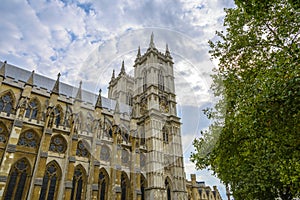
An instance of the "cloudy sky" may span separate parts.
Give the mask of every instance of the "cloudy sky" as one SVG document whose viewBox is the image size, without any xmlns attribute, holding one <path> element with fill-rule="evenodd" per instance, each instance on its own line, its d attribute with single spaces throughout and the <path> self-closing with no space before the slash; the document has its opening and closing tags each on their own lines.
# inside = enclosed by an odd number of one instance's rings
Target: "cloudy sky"
<svg viewBox="0 0 300 200">
<path fill-rule="evenodd" d="M 196 173 L 198 180 L 202 180 L 211 185 L 219 185 L 219 181 L 211 176 L 207 171 L 196 171 L 193 164 L 189 162 L 189 155 L 193 150 L 191 142 L 194 137 L 198 137 L 200 130 L 207 128 L 209 121 L 203 116 L 202 109 L 212 105 L 213 98 L 209 90 L 211 82 L 210 77 L 214 63 L 210 61 L 208 53 L 208 45 L 207 40 L 215 40 L 215 30 L 223 30 L 224 8 L 234 7 L 233 0 L 147 0 L 143 1 L 123 0 L 100 0 L 96 1 L 88 0 L 1 0 L 0 11 L 0 60 L 28 70 L 34 70 L 38 73 L 55 79 L 58 72 L 62 73 L 61 81 L 77 86 L 81 79 L 83 83 L 83 88 L 95 93 L 102 87 L 104 97 L 107 93 L 107 86 L 114 68 L 118 74 L 122 60 L 125 60 L 126 73 L 133 74 L 132 65 L 139 45 L 143 54 L 148 47 L 151 33 L 154 32 L 154 41 L 157 48 L 164 53 L 167 42 L 175 63 L 174 67 L 178 105 L 178 111 L 183 123 L 182 130 L 186 172 L 189 179 L 191 173 Z M 224 188 L 220 188 L 224 199 Z"/>
</svg>

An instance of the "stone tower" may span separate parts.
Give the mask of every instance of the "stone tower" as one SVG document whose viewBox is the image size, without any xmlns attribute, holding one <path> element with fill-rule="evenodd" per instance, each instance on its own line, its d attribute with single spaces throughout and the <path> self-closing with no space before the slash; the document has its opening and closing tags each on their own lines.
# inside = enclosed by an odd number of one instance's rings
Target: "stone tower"
<svg viewBox="0 0 300 200">
<path fill-rule="evenodd" d="M 134 78 L 135 82 L 133 96 L 133 120 L 136 120 L 138 127 L 138 133 L 141 138 L 141 145 L 145 145 L 147 150 L 146 155 L 146 166 L 145 171 L 147 179 L 147 186 L 145 190 L 146 199 L 187 199 L 185 181 L 185 175 L 183 161 L 183 157 L 181 137 L 181 126 L 180 119 L 177 115 L 176 106 L 176 99 L 174 83 L 174 75 L 173 62 L 167 44 L 165 53 L 159 52 L 154 43 L 154 37 L 152 32 L 149 47 L 142 56 L 139 47 L 134 66 Z"/>
<path fill-rule="evenodd" d="M 117 100 L 117 101 L 131 106 L 132 104 L 132 97 L 133 91 L 134 79 L 125 72 L 125 65 L 123 60 L 120 72 L 117 77 L 116 75 L 115 77 L 115 72 L 113 71 L 112 75 L 111 80 L 109 83 L 109 87 L 108 98 L 110 99 Z"/>
</svg>

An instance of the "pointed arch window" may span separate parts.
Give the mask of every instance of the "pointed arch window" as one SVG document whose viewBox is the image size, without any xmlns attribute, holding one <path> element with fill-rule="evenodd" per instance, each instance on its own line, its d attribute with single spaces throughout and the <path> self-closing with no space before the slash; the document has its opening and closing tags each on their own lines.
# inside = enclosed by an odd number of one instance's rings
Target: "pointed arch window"
<svg viewBox="0 0 300 200">
<path fill-rule="evenodd" d="M 66 106 L 66 110 L 64 118 L 64 122 L 63 123 L 64 127 L 70 127 L 70 121 L 72 113 L 72 111 L 71 107 L 67 104 Z"/>
<path fill-rule="evenodd" d="M 19 138 L 18 145 L 23 146 L 29 147 L 32 148 L 37 148 L 39 144 L 39 140 L 40 140 L 38 135 L 35 132 L 31 131 L 27 131 L 22 133 L 21 134 Z"/>
<path fill-rule="evenodd" d="M 171 200 L 171 187 L 170 183 L 168 179 L 166 179 L 165 182 L 165 186 L 167 194 L 167 200 Z"/>
<path fill-rule="evenodd" d="M 51 111 L 49 120 L 48 124 L 48 127 L 51 128 L 52 128 L 52 127 L 54 123 L 57 128 L 60 124 L 61 126 L 62 116 L 62 111 L 60 107 L 58 106 L 56 106 L 52 112 Z"/>
<path fill-rule="evenodd" d="M 162 71 L 159 71 L 158 76 L 158 87 L 160 90 L 164 90 L 164 77 Z"/>
<path fill-rule="evenodd" d="M 22 158 L 13 165 L 10 171 L 8 183 L 6 187 L 6 192 L 4 196 L 4 200 L 11 200 L 9 199 L 19 200 L 26 199 L 26 194 L 28 189 L 28 185 L 30 181 L 30 166 L 27 160 L 28 159 Z"/>
<path fill-rule="evenodd" d="M 129 181 L 127 176 L 125 172 L 122 172 L 121 177 L 121 200 L 126 200 L 130 199 L 128 197 L 128 191 L 130 187 L 129 185 Z"/>
<path fill-rule="evenodd" d="M 167 127 L 166 129 L 165 125 L 162 130 L 163 136 L 163 142 L 168 143 L 169 141 L 169 132 Z"/>
<path fill-rule="evenodd" d="M 81 167 L 80 165 L 75 168 L 74 173 L 72 184 L 71 200 L 78 200 L 85 199 L 85 195 L 86 177 L 85 172 L 82 166 Z"/>
<path fill-rule="evenodd" d="M 141 200 L 145 200 L 145 190 L 147 183 L 145 177 L 141 174 L 140 182 L 142 183 L 140 183 L 141 187 Z"/>
<path fill-rule="evenodd" d="M 109 120 L 105 118 L 104 120 L 103 131 L 103 136 L 101 137 L 105 136 L 109 138 L 113 137 L 112 136 L 112 124 Z"/>
<path fill-rule="evenodd" d="M 82 131 L 82 120 L 83 122 L 82 118 L 83 120 L 82 113 L 80 112 L 76 114 L 75 115 L 74 121 L 75 127 L 75 132 L 78 133 L 80 131 Z"/>
<path fill-rule="evenodd" d="M 57 153 L 65 153 L 66 149 L 67 149 L 67 145 L 65 139 L 60 135 L 56 135 L 51 138 L 50 147 L 49 145 L 49 150 Z"/>
<path fill-rule="evenodd" d="M 12 96 L 8 93 L 9 94 L 6 94 L 1 97 L 0 98 L 0 111 L 2 112 L 6 112 L 8 114 L 12 112 L 13 106 L 13 100 Z"/>
<path fill-rule="evenodd" d="M 126 104 L 129 104 L 127 105 L 132 106 L 132 95 L 129 91 L 126 95 Z"/>
<path fill-rule="evenodd" d="M 102 170 L 101 172 L 100 170 L 99 176 L 99 180 L 98 184 L 99 188 L 98 192 L 99 190 L 98 196 L 100 197 L 97 199 L 103 200 L 107 200 L 108 182 L 108 177 L 107 173 Z"/>
<path fill-rule="evenodd" d="M 82 157 L 88 157 L 89 153 L 87 149 L 85 144 L 81 141 L 79 141 L 77 145 L 76 155 Z"/>
<path fill-rule="evenodd" d="M 58 107 L 55 107 L 54 112 L 55 121 L 54 122 L 57 128 L 61 123 L 62 116 L 62 112 L 60 108 L 61 107 L 56 106 Z"/>
<path fill-rule="evenodd" d="M 44 177 L 43 176 L 43 181 L 41 191 L 39 200 L 51 200 L 56 199 L 57 194 L 58 192 L 59 184 L 61 177 L 61 171 L 57 163 L 53 161 L 47 165 Z"/>
<path fill-rule="evenodd" d="M 143 74 L 143 91 L 146 91 L 147 87 L 147 75 L 146 70 Z"/>
<path fill-rule="evenodd" d="M 37 119 L 38 113 L 38 104 L 37 100 L 35 100 L 31 101 L 28 105 L 28 106 L 26 110 L 25 117 L 28 118 L 33 119 Z"/>
</svg>

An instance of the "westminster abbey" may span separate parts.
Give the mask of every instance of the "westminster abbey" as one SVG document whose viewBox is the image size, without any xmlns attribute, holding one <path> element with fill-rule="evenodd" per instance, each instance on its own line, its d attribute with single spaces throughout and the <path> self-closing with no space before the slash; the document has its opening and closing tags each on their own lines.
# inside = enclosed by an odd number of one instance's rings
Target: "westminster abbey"
<svg viewBox="0 0 300 200">
<path fill-rule="evenodd" d="M 42 200 L 62 199 L 73 200 L 85 199 L 112 200 L 159 200 L 163 199 L 168 200 L 190 199 L 197 200 L 221 200 L 220 194 L 215 187 L 213 192 L 209 187 L 196 181 L 194 175 L 189 183 L 185 178 L 181 137 L 181 124 L 176 109 L 176 100 L 174 83 L 173 60 L 167 46 L 164 54 L 160 52 L 155 46 L 152 34 L 149 47 L 143 55 L 139 49 L 133 66 L 134 70 L 134 77 L 127 74 L 123 62 L 117 75 L 113 72 L 108 88 L 108 98 L 101 97 L 101 90 L 96 94 L 83 90 L 80 83 L 78 88 L 60 82 L 60 73 L 56 81 L 40 75 L 19 68 L 1 61 L 0 77 L 0 199 L 11 200 L 21 200 L 25 199 Z"/>
</svg>

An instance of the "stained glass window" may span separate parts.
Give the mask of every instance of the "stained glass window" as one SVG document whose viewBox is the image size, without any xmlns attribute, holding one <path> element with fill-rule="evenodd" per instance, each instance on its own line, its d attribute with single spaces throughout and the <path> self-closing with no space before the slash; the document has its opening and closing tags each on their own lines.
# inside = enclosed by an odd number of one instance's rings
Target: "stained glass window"
<svg viewBox="0 0 300 200">
<path fill-rule="evenodd" d="M 124 200 L 128 199 L 127 196 L 127 190 L 129 187 L 129 183 L 127 175 L 123 172 L 121 176 L 121 200 Z"/>
<path fill-rule="evenodd" d="M 61 172 L 59 167 L 56 162 L 52 162 L 47 165 L 47 166 L 43 180 L 40 196 L 39 200 L 51 200 L 55 199 L 58 189 L 59 181 L 61 177 Z"/>
<path fill-rule="evenodd" d="M 158 76 L 158 87 L 160 90 L 164 90 L 164 78 L 162 72 L 163 71 L 159 71 Z"/>
<path fill-rule="evenodd" d="M 0 97 L 0 111 L 2 112 L 11 113 L 13 107 L 13 103 L 12 98 L 10 94 L 5 94 L 4 96 Z"/>
<path fill-rule="evenodd" d="M 85 175 L 84 170 L 81 166 L 77 166 L 74 171 L 74 173 L 72 185 L 71 200 L 79 200 L 84 199 L 84 192 L 85 178 L 86 180 L 84 173 Z"/>
<path fill-rule="evenodd" d="M 54 111 L 55 119 L 55 124 L 57 128 L 61 123 L 61 109 L 59 107 L 55 107 Z"/>
<path fill-rule="evenodd" d="M 147 75 L 146 70 L 143 75 L 143 90 L 144 92 L 147 88 Z"/>
<path fill-rule="evenodd" d="M 34 100 L 30 102 L 26 110 L 25 117 L 32 119 L 37 119 L 38 111 L 38 104 L 36 100 Z"/>
<path fill-rule="evenodd" d="M 77 145 L 76 155 L 82 157 L 88 157 L 89 153 L 85 146 L 85 144 L 81 141 L 79 141 Z"/>
<path fill-rule="evenodd" d="M 36 133 L 35 133 L 31 131 L 26 131 L 28 132 L 21 133 L 18 143 L 18 145 L 23 146 L 29 147 L 32 148 L 37 148 L 39 143 L 39 138 Z"/>
<path fill-rule="evenodd" d="M 169 138 L 168 129 L 165 127 L 164 126 L 162 130 L 163 136 L 163 140 L 166 144 L 167 143 L 169 142 Z"/>
<path fill-rule="evenodd" d="M 99 176 L 99 180 L 98 185 L 99 183 L 99 191 L 98 195 L 100 198 L 100 200 L 107 200 L 107 196 L 106 192 L 107 194 L 108 180 L 108 176 L 106 172 L 102 171 L 100 171 Z"/>
<path fill-rule="evenodd" d="M 55 152 L 60 153 L 64 153 L 66 151 L 67 147 L 65 139 L 60 135 L 56 135 L 57 136 L 53 136 L 51 139 L 49 150 Z"/>
<path fill-rule="evenodd" d="M 23 158 L 13 165 L 10 172 L 6 191 L 4 199 L 7 200 L 13 199 L 16 200 L 20 200 L 25 199 L 26 194 L 24 194 L 28 191 L 23 192 L 29 188 L 25 186 L 30 181 L 29 179 L 30 173 L 30 166 L 28 162 L 25 158 Z"/>
</svg>

